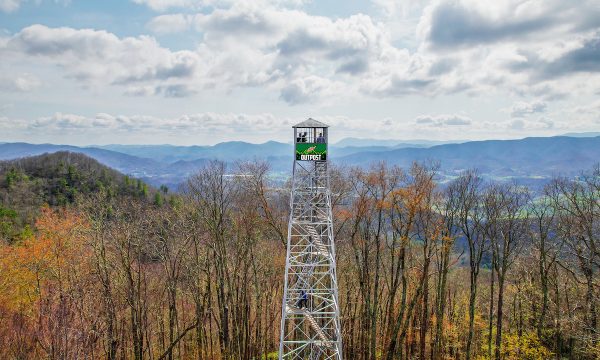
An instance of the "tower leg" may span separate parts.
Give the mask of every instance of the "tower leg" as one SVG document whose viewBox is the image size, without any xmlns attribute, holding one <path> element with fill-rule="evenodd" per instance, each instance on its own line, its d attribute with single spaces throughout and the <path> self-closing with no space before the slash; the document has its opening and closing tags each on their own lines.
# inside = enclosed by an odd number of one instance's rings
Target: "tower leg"
<svg viewBox="0 0 600 360">
<path fill-rule="evenodd" d="M 327 161 L 295 161 L 294 164 L 290 219 L 289 218 L 284 292 L 283 297 L 279 356 L 279 360 L 322 359 L 342 360 L 342 348 L 336 271 L 335 248 L 333 238 L 331 205 Z"/>
</svg>

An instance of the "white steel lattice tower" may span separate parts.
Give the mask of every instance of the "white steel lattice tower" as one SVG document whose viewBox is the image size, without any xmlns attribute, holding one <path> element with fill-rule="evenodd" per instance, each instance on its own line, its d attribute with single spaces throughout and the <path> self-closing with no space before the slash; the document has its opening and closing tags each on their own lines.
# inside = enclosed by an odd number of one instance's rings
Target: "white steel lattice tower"
<svg viewBox="0 0 600 360">
<path fill-rule="evenodd" d="M 332 215 L 329 185 L 327 149 L 328 126 L 312 118 L 294 126 L 294 151 L 293 178 L 291 200 L 291 213 L 289 219 L 284 293 L 283 297 L 279 356 L 279 360 L 314 359 L 342 359 L 342 347 L 337 284 L 335 252 L 332 224 Z"/>
</svg>

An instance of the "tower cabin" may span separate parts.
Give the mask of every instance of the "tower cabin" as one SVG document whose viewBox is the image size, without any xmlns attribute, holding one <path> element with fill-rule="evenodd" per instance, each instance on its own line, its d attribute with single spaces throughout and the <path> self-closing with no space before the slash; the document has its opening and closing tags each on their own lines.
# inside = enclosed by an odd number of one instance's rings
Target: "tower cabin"
<svg viewBox="0 0 600 360">
<path fill-rule="evenodd" d="M 326 161 L 327 159 L 328 127 L 330 126 L 316 120 L 310 118 L 302 122 L 293 126 L 294 132 L 294 147 L 297 161 Z"/>
</svg>

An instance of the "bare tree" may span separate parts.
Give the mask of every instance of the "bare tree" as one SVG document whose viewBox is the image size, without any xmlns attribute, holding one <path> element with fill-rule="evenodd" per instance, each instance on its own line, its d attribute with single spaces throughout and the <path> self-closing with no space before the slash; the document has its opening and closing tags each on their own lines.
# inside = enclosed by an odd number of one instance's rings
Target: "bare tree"
<svg viewBox="0 0 600 360">
<path fill-rule="evenodd" d="M 530 238 L 534 240 L 533 245 L 538 258 L 538 272 L 542 297 L 540 313 L 537 320 L 537 334 L 540 339 L 542 336 L 542 331 L 545 327 L 545 322 L 549 304 L 549 281 L 551 272 L 560 253 L 563 243 L 557 234 L 556 213 L 556 209 L 551 197 L 545 194 L 535 202 L 531 204 L 529 212 L 532 225 L 530 232 Z M 545 190 L 547 192 L 552 190 Z"/>
<path fill-rule="evenodd" d="M 472 345 L 474 334 L 474 327 L 475 311 L 478 289 L 478 279 L 481 267 L 481 263 L 486 246 L 485 227 L 483 220 L 483 209 L 481 195 L 481 190 L 482 181 L 475 170 L 470 170 L 465 172 L 449 186 L 448 193 L 449 201 L 451 208 L 455 208 L 457 221 L 456 225 L 460 230 L 467 242 L 469 254 L 469 283 L 470 287 L 469 298 L 469 327 L 466 344 L 465 357 L 467 360 L 471 359 Z"/>
<path fill-rule="evenodd" d="M 431 354 L 431 359 L 437 359 L 443 357 L 443 326 L 447 302 L 446 295 L 449 270 L 453 264 L 451 257 L 453 253 L 455 240 L 461 235 L 460 217 L 463 206 L 463 195 L 457 183 L 460 181 L 456 181 L 445 189 L 443 197 L 434 207 L 434 211 L 441 214 L 443 222 L 441 235 L 436 243 L 436 249 L 435 253 L 437 272 L 435 313 L 436 325 Z M 454 255 L 456 258 L 455 263 L 459 260 L 463 252 Z"/>
<path fill-rule="evenodd" d="M 417 223 L 423 212 L 431 212 L 430 206 L 435 185 L 433 180 L 435 175 L 434 169 L 415 164 L 411 168 L 408 184 L 403 188 L 393 193 L 392 204 L 392 230 L 394 235 L 393 239 L 391 271 L 395 274 L 391 277 L 390 296 L 390 302 L 393 303 L 399 287 L 401 291 L 399 309 L 392 319 L 390 329 L 390 339 L 386 349 L 386 358 L 390 360 L 394 358 L 397 350 L 400 359 L 403 355 L 403 345 L 409 329 L 410 324 L 413 319 L 415 307 L 422 296 L 424 288 L 428 285 L 428 270 L 431 259 L 431 251 L 429 241 L 422 243 L 423 262 L 420 276 L 415 284 L 411 294 L 409 294 L 409 274 L 406 261 L 412 245 L 411 240 L 417 238 Z"/>
<path fill-rule="evenodd" d="M 493 261 L 493 265 L 497 275 L 498 281 L 497 315 L 495 349 L 495 358 L 500 359 L 502 340 L 504 295 L 506 275 L 524 243 L 524 239 L 528 233 L 527 224 L 527 208 L 530 197 L 526 189 L 513 184 L 509 185 L 492 185 L 485 191 L 484 202 L 487 224 L 486 229 L 487 235 L 491 242 Z"/>
<path fill-rule="evenodd" d="M 597 290 L 597 275 L 600 264 L 599 241 L 600 235 L 600 202 L 600 171 L 597 166 L 592 172 L 583 174 L 579 180 L 571 180 L 563 178 L 557 178 L 549 186 L 547 190 L 548 194 L 552 199 L 556 210 L 558 219 L 559 233 L 564 240 L 566 252 L 564 257 L 559 261 L 563 268 L 570 272 L 574 280 L 586 285 L 585 306 L 586 310 L 584 321 L 585 336 L 593 343 L 597 342 L 598 321 L 597 308 L 598 295 Z M 574 259 L 576 266 L 569 265 Z M 579 271 L 573 271 L 577 266 Z"/>
<path fill-rule="evenodd" d="M 204 227 L 210 235 L 211 239 L 208 245 L 211 249 L 216 273 L 216 284 L 218 311 L 219 337 L 221 353 L 224 358 L 229 358 L 230 342 L 230 323 L 228 301 L 229 295 L 227 286 L 229 273 L 227 268 L 228 254 L 227 233 L 229 226 L 228 213 L 231 209 L 233 197 L 237 190 L 236 185 L 226 172 L 226 163 L 219 161 L 212 161 L 198 173 L 190 178 L 186 185 L 186 194 L 195 207 L 200 219 Z"/>
</svg>

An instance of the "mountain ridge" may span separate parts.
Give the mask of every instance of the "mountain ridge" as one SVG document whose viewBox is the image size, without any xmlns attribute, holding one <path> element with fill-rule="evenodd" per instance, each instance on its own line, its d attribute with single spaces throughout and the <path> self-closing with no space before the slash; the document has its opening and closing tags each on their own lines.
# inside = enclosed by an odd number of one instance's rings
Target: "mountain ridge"
<svg viewBox="0 0 600 360">
<path fill-rule="evenodd" d="M 578 138 L 563 136 L 555 137 L 531 137 L 514 140 L 486 140 L 474 141 L 458 144 L 447 144 L 434 146 L 425 149 L 413 148 L 398 149 L 382 152 L 370 152 L 362 153 L 362 161 L 352 161 L 349 156 L 340 158 L 340 162 L 361 165 L 378 160 L 401 166 L 408 166 L 414 161 L 436 160 L 440 162 L 442 169 L 455 169 L 476 168 L 485 173 L 489 172 L 493 173 L 508 167 L 514 172 L 529 176 L 536 176 L 532 171 L 540 172 L 547 177 L 550 169 L 570 176 L 582 169 L 588 168 L 600 160 L 600 137 L 588 137 Z"/>
<path fill-rule="evenodd" d="M 439 161 L 442 179 L 454 178 L 460 171 L 469 168 L 477 168 L 483 176 L 496 179 L 507 179 L 512 178 L 528 181 L 535 178 L 543 179 L 558 174 L 573 176 L 597 163 L 600 158 L 600 137 L 578 137 L 557 136 L 553 137 L 532 137 L 510 140 L 482 140 L 422 147 L 350 146 L 346 147 L 330 146 L 330 157 L 336 164 L 366 167 L 375 162 L 384 161 L 389 164 L 408 168 L 414 161 Z M 232 163 L 246 160 L 261 159 L 270 163 L 273 173 L 288 174 L 291 169 L 292 145 L 273 141 L 258 144 L 236 141 L 222 143 L 212 146 L 134 145 L 112 145 L 99 148 L 68 145 L 13 143 L 0 144 L 0 160 L 5 160 L 60 151 L 83 153 L 118 171 L 139 178 L 155 186 L 164 184 L 174 188 L 210 160 L 216 159 Z"/>
</svg>

